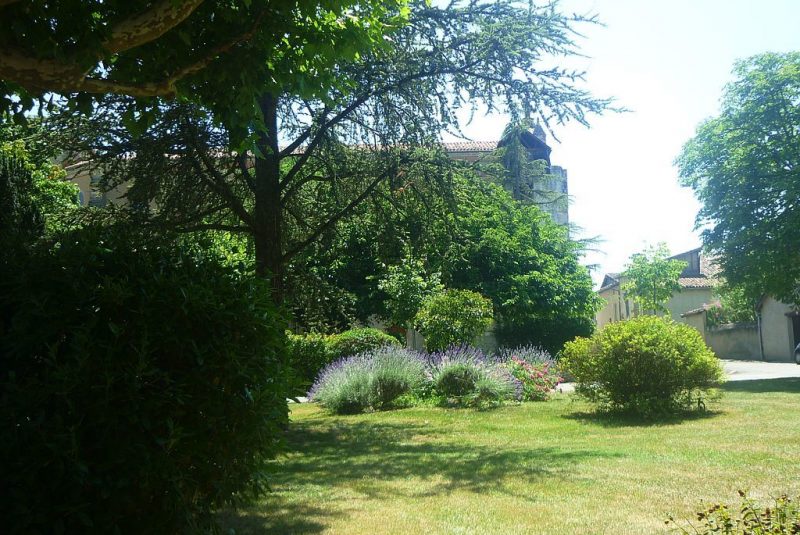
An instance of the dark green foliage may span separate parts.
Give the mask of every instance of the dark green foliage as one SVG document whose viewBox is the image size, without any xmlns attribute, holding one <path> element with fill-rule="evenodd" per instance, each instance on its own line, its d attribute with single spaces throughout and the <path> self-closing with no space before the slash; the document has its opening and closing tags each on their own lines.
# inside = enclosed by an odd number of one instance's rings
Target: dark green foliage
<svg viewBox="0 0 800 535">
<path fill-rule="evenodd" d="M 697 226 L 704 229 L 702 234 L 704 246 L 717 257 L 727 282 L 734 287 L 743 287 L 747 296 L 756 297 L 766 293 L 788 303 L 800 304 L 800 207 L 797 201 L 800 194 L 800 52 L 764 53 L 736 63 L 733 73 L 735 79 L 725 89 L 719 115 L 700 124 L 694 137 L 686 143 L 677 161 L 683 184 L 692 188 L 702 204 L 697 220 Z"/>
<path fill-rule="evenodd" d="M 440 293 L 432 295 L 424 300 L 414 322 L 416 327 L 424 335 L 426 350 L 431 351 L 440 351 L 454 345 L 471 345 L 488 329 L 492 322 L 492 304 L 490 300 L 475 292 L 468 290 L 455 290 L 449 289 Z"/>
<path fill-rule="evenodd" d="M 300 389 L 304 391 L 311 385 L 321 370 L 333 360 L 328 345 L 329 336 L 319 333 L 297 334 L 287 333 L 287 351 L 289 362 L 293 370 L 295 378 L 298 380 Z"/>
<path fill-rule="evenodd" d="M 629 411 L 648 416 L 690 409 L 696 404 L 702 407 L 702 397 L 723 381 L 723 370 L 718 360 L 705 344 L 699 332 L 691 327 L 655 316 L 642 316 L 630 320 L 608 324 L 588 339 L 578 339 L 565 345 L 559 364 L 576 379 L 578 393 L 612 410 Z"/>
<path fill-rule="evenodd" d="M 263 282 L 240 276 L 211 257 L 169 241 L 147 238 L 124 228 L 92 228 L 63 235 L 53 248 L 38 247 L 2 266 L 0 277 L 0 422 L 3 439 L 0 443 L 0 473 L 5 491 L 1 507 L 4 530 L 14 533 L 115 533 L 199 533 L 211 526 L 211 511 L 265 487 L 264 463 L 278 451 L 287 421 L 287 367 L 284 360 L 282 319 L 273 307 Z"/>
<path fill-rule="evenodd" d="M 338 359 L 366 351 L 374 350 L 386 346 L 399 347 L 399 342 L 393 337 L 375 328 L 355 328 L 338 334 L 328 335 L 318 333 L 296 334 L 288 334 L 287 351 L 294 372 L 295 378 L 299 380 L 299 387 L 305 392 L 325 366 Z"/>
<path fill-rule="evenodd" d="M 747 496 L 745 492 L 739 491 L 741 503 L 738 507 L 733 507 L 720 503 L 712 504 L 696 514 L 697 523 L 686 521 L 686 526 L 681 522 L 677 522 L 671 514 L 668 518 L 666 524 L 675 526 L 673 532 L 682 534 L 709 535 L 713 534 L 728 535 L 795 535 L 800 533 L 800 497 L 793 499 L 784 494 L 773 500 L 772 504 L 766 507 L 760 506 Z"/>
<path fill-rule="evenodd" d="M 298 256 L 290 275 L 291 286 L 303 294 L 311 293 L 310 284 L 298 275 L 310 270 L 325 286 L 332 283 L 352 300 L 351 313 L 362 322 L 372 315 L 395 318 L 395 311 L 384 304 L 393 297 L 379 287 L 391 266 L 402 266 L 408 257 L 414 258 L 414 275 L 423 281 L 434 281 L 439 276 L 446 287 L 476 291 L 492 300 L 495 323 L 495 334 L 502 345 L 511 346 L 533 344 L 555 351 L 572 338 L 591 334 L 598 302 L 588 271 L 580 263 L 581 245 L 570 240 L 566 229 L 553 223 L 549 216 L 537 208 L 514 201 L 506 191 L 464 166 L 435 151 L 415 151 L 415 164 L 401 182 L 383 184 L 373 197 L 357 209 L 353 218 L 340 224 L 336 232 L 326 234 L 304 254 Z M 303 303 L 324 305 L 326 300 L 301 297 Z M 316 288 L 331 299 L 336 295 L 319 283 Z M 337 312 L 326 321 L 335 325 L 339 322 Z M 294 293 L 290 291 L 289 299 L 294 302 Z"/>
<path fill-rule="evenodd" d="M 374 328 L 355 328 L 337 334 L 331 335 L 327 341 L 328 350 L 331 360 L 335 360 L 344 357 L 371 350 L 377 349 L 384 346 L 401 346 L 396 338 L 384 332 Z"/>
<path fill-rule="evenodd" d="M 0 144 L 0 247 L 7 248 L 14 242 L 19 243 L 29 242 L 42 234 L 44 230 L 44 223 L 41 211 L 35 204 L 33 200 L 35 186 L 31 169 L 26 164 L 24 154 L 19 147 L 8 144 Z"/>
</svg>

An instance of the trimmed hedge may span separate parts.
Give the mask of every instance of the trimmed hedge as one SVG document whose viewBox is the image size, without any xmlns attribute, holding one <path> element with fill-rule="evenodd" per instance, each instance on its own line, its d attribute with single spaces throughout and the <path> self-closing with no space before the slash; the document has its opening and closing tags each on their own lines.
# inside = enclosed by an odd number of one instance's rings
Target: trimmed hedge
<svg viewBox="0 0 800 535">
<path fill-rule="evenodd" d="M 93 229 L 65 235 L 54 248 L 37 248 L 0 263 L 0 473 L 6 491 L 0 507 L 4 530 L 9 533 L 198 533 L 213 528 L 212 511 L 265 488 L 265 464 L 280 448 L 288 417 L 283 319 L 273 307 L 263 282 L 240 276 L 211 258 L 173 242 L 153 240 L 121 228 Z"/>
<path fill-rule="evenodd" d="M 288 333 L 287 351 L 291 365 L 303 391 L 312 384 L 324 367 L 335 361 L 345 357 L 387 346 L 397 347 L 401 345 L 396 338 L 375 328 L 355 328 L 341 333 L 330 335 L 325 335 L 317 333 L 299 334 Z"/>
</svg>

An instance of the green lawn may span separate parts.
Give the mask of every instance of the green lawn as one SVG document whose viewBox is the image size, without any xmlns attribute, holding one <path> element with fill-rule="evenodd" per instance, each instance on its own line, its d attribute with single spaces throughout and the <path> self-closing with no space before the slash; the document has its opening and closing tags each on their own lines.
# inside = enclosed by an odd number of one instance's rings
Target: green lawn
<svg viewBox="0 0 800 535">
<path fill-rule="evenodd" d="M 569 395 L 559 395 L 551 402 L 510 405 L 487 411 L 417 408 L 347 417 L 332 417 L 314 405 L 294 406 L 288 454 L 276 464 L 272 492 L 255 508 L 224 515 L 224 524 L 240 533 L 336 533 L 359 534 L 400 533 L 589 533 L 638 534 L 665 531 L 663 520 L 669 511 L 681 518 L 691 518 L 701 500 L 736 502 L 736 489 L 748 489 L 757 501 L 782 492 L 800 494 L 800 379 L 730 383 L 723 400 L 702 417 L 648 425 L 593 415 L 589 406 Z"/>
</svg>

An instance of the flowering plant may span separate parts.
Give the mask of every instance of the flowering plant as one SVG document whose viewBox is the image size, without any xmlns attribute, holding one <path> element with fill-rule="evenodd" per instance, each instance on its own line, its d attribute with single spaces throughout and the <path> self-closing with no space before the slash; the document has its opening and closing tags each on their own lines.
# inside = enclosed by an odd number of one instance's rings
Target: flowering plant
<svg viewBox="0 0 800 535">
<path fill-rule="evenodd" d="M 530 362 L 512 354 L 507 362 L 510 373 L 522 384 L 522 398 L 526 401 L 543 401 L 547 399 L 549 395 L 563 380 L 559 375 L 552 362 L 548 360 L 536 362 Z"/>
</svg>

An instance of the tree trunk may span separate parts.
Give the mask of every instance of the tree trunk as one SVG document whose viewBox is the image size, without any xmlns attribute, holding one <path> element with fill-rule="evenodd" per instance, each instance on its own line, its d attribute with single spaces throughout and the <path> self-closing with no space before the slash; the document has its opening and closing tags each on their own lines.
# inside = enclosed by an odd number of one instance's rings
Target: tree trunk
<svg viewBox="0 0 800 535">
<path fill-rule="evenodd" d="M 264 120 L 264 128 L 257 138 L 257 147 L 261 154 L 256 156 L 255 165 L 254 190 L 255 205 L 254 212 L 254 239 L 256 262 L 256 275 L 271 279 L 274 301 L 280 305 L 284 298 L 283 285 L 282 208 L 280 196 L 280 164 L 278 144 L 277 107 L 278 102 L 276 97 L 271 94 L 260 97 L 259 104 Z"/>
</svg>

